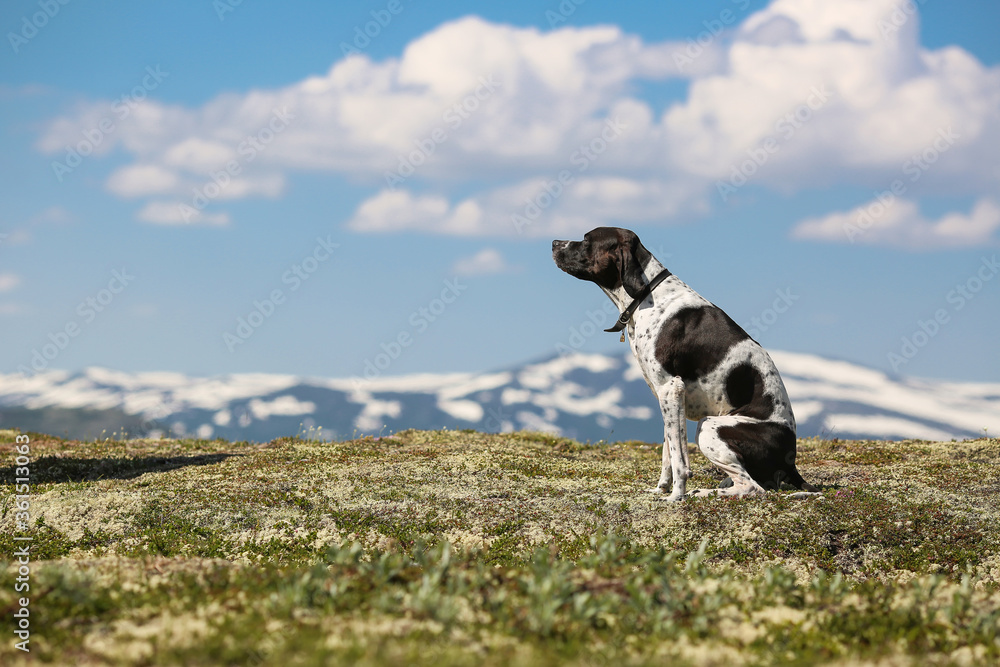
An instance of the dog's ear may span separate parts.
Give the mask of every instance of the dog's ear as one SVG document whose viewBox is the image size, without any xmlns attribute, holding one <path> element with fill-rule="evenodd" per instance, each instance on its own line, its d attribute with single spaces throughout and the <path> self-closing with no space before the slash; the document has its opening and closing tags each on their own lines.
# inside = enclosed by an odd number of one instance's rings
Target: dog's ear
<svg viewBox="0 0 1000 667">
<path fill-rule="evenodd" d="M 637 236 L 631 234 L 631 238 L 625 239 L 619 243 L 619 256 L 618 261 L 621 281 L 625 290 L 631 298 L 636 298 L 646 284 L 644 268 L 652 255 L 641 244 Z"/>
</svg>

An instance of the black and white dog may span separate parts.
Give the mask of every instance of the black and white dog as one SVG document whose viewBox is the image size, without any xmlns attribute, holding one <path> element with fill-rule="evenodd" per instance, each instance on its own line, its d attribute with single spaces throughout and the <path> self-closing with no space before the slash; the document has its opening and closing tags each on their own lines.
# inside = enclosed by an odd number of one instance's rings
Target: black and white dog
<svg viewBox="0 0 1000 667">
<path fill-rule="evenodd" d="M 684 498 L 689 471 L 686 418 L 699 422 L 696 440 L 705 457 L 728 474 L 734 484 L 726 488 L 694 490 L 691 495 L 741 496 L 778 488 L 783 482 L 807 492 L 793 495 L 807 496 L 817 490 L 803 480 L 796 467 L 796 426 L 789 398 L 774 363 L 764 349 L 725 313 L 674 276 L 641 244 L 635 233 L 625 229 L 601 227 L 588 232 L 580 242 L 553 240 L 553 257 L 557 266 L 571 276 L 596 283 L 617 305 L 622 314 L 613 332 L 627 327 L 631 348 L 645 379 L 659 402 L 665 429 L 660 479 L 652 494 L 668 494 L 666 500 L 676 501 Z"/>
</svg>

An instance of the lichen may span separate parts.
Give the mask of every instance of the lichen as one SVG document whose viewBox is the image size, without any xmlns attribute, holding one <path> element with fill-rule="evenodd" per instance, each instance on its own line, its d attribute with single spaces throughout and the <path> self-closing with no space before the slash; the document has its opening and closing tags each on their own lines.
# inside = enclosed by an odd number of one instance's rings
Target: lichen
<svg viewBox="0 0 1000 667">
<path fill-rule="evenodd" d="M 31 607 L 40 659 L 63 664 L 300 664 L 334 662 L 381 664 L 646 664 L 668 658 L 683 664 L 983 664 L 1000 659 L 1000 503 L 995 471 L 1000 463 L 1000 442 L 996 439 L 946 443 L 800 440 L 799 470 L 824 493 L 813 499 L 793 500 L 779 493 L 737 500 L 696 499 L 667 504 L 646 493 L 659 472 L 659 447 L 641 442 L 585 444 L 544 434 L 406 431 L 387 437 L 327 443 L 285 437 L 262 445 L 198 440 L 69 442 L 32 434 L 32 586 L 45 593 Z M 0 559 L 14 552 L 13 467 L 0 468 L 5 492 L 0 504 Z M 715 485 L 719 478 L 693 445 L 691 485 Z M 3 664 L 24 663 L 8 642 L 0 648 Z M 10 459 L 14 434 L 0 433 L 0 456 Z M 13 585 L 0 588 L 0 608 L 14 607 Z M 10 576 L 16 564 L 0 562 Z"/>
</svg>

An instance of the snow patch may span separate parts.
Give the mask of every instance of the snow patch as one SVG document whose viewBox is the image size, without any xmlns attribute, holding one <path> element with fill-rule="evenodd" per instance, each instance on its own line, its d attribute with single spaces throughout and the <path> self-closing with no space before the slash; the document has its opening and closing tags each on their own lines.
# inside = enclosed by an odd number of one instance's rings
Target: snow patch
<svg viewBox="0 0 1000 667">
<path fill-rule="evenodd" d="M 820 401 L 793 401 L 793 411 L 797 424 L 805 423 L 813 417 L 822 413 L 824 409 L 824 404 Z"/>
<path fill-rule="evenodd" d="M 308 379 L 305 383 L 316 386 L 349 393 L 356 392 L 372 393 L 391 392 L 406 393 L 410 392 L 427 393 L 435 393 L 466 382 L 475 378 L 475 374 L 467 373 L 437 374 L 420 373 L 416 374 L 382 377 L 377 377 L 372 379 L 362 378 L 331 379 L 317 378 Z"/>
<path fill-rule="evenodd" d="M 541 416 L 529 411 L 519 411 L 515 416 L 519 423 L 522 430 L 526 430 L 561 435 L 561 431 L 559 427 L 552 423 L 547 421 Z"/>
<path fill-rule="evenodd" d="M 511 382 L 513 377 L 510 372 L 487 374 L 479 376 L 473 376 L 465 380 L 454 383 L 437 391 L 439 398 L 443 401 L 448 401 L 477 392 L 495 389 Z"/>
<path fill-rule="evenodd" d="M 248 406 L 254 417 L 259 420 L 265 420 L 274 415 L 287 416 L 313 413 L 316 408 L 315 402 L 307 401 L 300 401 L 292 395 L 282 395 L 270 401 L 258 399 L 251 400 Z"/>
<path fill-rule="evenodd" d="M 375 431 L 381 429 L 384 424 L 383 417 L 398 418 L 402 411 L 402 405 L 400 401 L 395 400 L 387 401 L 374 399 L 369 396 L 368 400 L 364 402 L 364 408 L 354 421 L 355 427 L 362 431 Z"/>
<path fill-rule="evenodd" d="M 824 427 L 830 431 L 832 435 L 836 435 L 838 431 L 844 431 L 852 433 L 867 433 L 868 437 L 893 439 L 906 438 L 929 440 L 949 440 L 953 437 L 952 433 L 907 419 L 881 415 L 829 414 L 824 421 Z"/>
<path fill-rule="evenodd" d="M 505 388 L 501 395 L 501 403 L 504 405 L 509 405 L 521 403 L 530 403 L 533 394 L 530 390 L 511 388 Z"/>
<path fill-rule="evenodd" d="M 528 388 L 542 390 L 552 387 L 555 383 L 565 377 L 570 371 L 582 369 L 595 373 L 604 372 L 616 368 L 620 362 L 616 358 L 599 355 L 572 354 L 555 358 L 549 361 L 537 364 L 529 365 L 517 375 L 521 385 Z"/>
<path fill-rule="evenodd" d="M 449 401 L 441 400 L 437 404 L 438 408 L 454 418 L 470 422 L 478 422 L 484 417 L 484 408 L 479 404 L 470 400 L 453 400 Z"/>
</svg>

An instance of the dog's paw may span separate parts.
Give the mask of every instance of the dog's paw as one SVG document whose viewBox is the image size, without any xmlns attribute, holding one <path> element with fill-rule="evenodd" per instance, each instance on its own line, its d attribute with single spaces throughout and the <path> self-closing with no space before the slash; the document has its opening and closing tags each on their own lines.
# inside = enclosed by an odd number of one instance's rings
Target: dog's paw
<svg viewBox="0 0 1000 667">
<path fill-rule="evenodd" d="M 657 486 L 655 487 L 646 489 L 646 493 L 657 495 L 666 495 L 669 491 L 669 486 Z"/>
<path fill-rule="evenodd" d="M 675 503 L 685 500 L 685 494 L 681 493 L 676 493 L 672 492 L 667 495 L 664 491 L 663 494 L 656 497 L 655 501 Z"/>
</svg>

